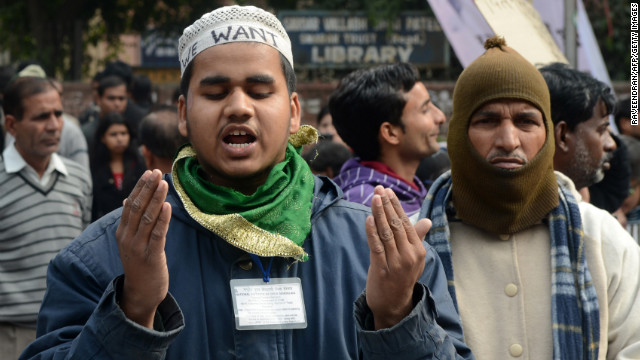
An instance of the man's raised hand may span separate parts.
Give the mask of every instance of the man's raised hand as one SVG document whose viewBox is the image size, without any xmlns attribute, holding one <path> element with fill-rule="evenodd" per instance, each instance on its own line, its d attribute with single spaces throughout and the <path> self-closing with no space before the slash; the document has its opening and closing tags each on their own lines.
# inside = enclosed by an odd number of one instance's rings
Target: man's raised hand
<svg viewBox="0 0 640 360">
<path fill-rule="evenodd" d="M 416 283 L 424 270 L 426 251 L 423 245 L 422 240 L 431 226 L 431 221 L 427 219 L 421 219 L 414 227 L 405 213 L 397 197 L 391 189 L 385 189 L 381 186 L 376 186 L 371 204 L 372 214 L 366 220 L 366 230 L 370 252 L 370 265 L 366 285 L 366 301 L 374 316 L 374 325 L 376 330 L 391 327 L 399 322 L 409 314 L 413 308 L 413 291 Z"/>
<path fill-rule="evenodd" d="M 124 283 L 120 305 L 126 316 L 133 321 L 149 328 L 153 328 L 153 322 L 157 308 L 167 295 L 169 284 L 169 276 L 164 249 L 171 213 L 171 205 L 165 202 L 168 190 L 168 183 L 162 179 L 162 174 L 158 169 L 144 173 L 127 199 L 125 200 L 120 223 L 116 232 L 116 236 L 121 260 L 124 270 Z"/>
</svg>

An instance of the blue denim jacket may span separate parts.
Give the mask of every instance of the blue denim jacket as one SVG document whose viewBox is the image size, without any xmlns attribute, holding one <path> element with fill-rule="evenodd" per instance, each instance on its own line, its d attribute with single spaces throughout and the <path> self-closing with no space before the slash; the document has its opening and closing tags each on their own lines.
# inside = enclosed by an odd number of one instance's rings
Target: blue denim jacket
<svg viewBox="0 0 640 360">
<path fill-rule="evenodd" d="M 127 319 L 117 303 L 121 289 L 123 271 L 115 238 L 121 210 L 114 211 L 90 226 L 85 232 L 59 253 L 49 266 L 48 287 L 38 319 L 38 338 L 22 354 L 21 359 L 292 359 L 472 359 L 472 354 L 463 341 L 461 324 L 448 292 L 445 276 L 439 259 L 428 245 L 425 271 L 415 289 L 415 307 L 409 316 L 392 328 L 376 331 L 367 328 L 372 316 L 363 295 L 369 262 L 369 252 L 364 227 L 369 208 L 342 200 L 342 193 L 332 181 L 326 178 L 316 178 L 311 231 L 303 246 L 309 257 L 309 261 L 296 263 L 280 258 L 274 258 L 270 277 L 300 277 L 302 285 L 308 325 L 306 329 L 284 330 L 236 330 L 230 286 L 230 279 L 263 278 L 258 266 L 249 266 L 250 258 L 245 252 L 230 245 L 192 220 L 182 206 L 167 175 L 170 189 L 167 200 L 172 206 L 172 216 L 165 249 L 170 277 L 169 295 L 157 310 L 155 331 L 145 328 Z"/>
</svg>

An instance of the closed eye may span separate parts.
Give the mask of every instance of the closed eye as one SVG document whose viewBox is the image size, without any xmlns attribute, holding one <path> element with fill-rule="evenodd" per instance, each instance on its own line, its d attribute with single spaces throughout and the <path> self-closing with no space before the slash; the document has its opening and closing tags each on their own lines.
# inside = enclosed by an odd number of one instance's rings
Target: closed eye
<svg viewBox="0 0 640 360">
<path fill-rule="evenodd" d="M 274 90 L 275 83 L 275 79 L 268 75 L 257 75 L 248 77 L 246 81 L 249 95 L 256 99 L 264 99 L 268 97 L 273 94 Z"/>
<path fill-rule="evenodd" d="M 224 91 L 222 92 L 206 92 L 202 95 L 206 98 L 210 100 L 220 100 L 224 98 L 228 93 L 228 91 Z"/>
<path fill-rule="evenodd" d="M 274 93 L 270 91 L 264 91 L 258 92 L 252 91 L 249 93 L 252 98 L 259 99 L 263 99 L 267 98 Z"/>
</svg>

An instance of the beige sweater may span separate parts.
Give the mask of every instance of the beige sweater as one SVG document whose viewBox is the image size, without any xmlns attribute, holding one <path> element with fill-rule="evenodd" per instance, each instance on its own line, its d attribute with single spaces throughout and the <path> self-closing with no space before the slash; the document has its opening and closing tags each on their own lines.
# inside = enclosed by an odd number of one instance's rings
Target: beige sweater
<svg viewBox="0 0 640 360">
<path fill-rule="evenodd" d="M 466 340 L 478 360 L 515 359 L 552 359 L 551 296 L 551 272 L 549 231 L 547 226 L 540 224 L 518 233 L 510 235 L 495 235 L 460 222 L 450 222 L 451 238 L 456 292 Z M 610 214 L 587 203 L 580 202 L 580 207 L 585 235 L 585 244 L 588 266 L 597 292 L 600 312 L 600 359 L 640 359 L 640 247 Z M 569 186 L 577 200 L 581 199 L 572 182 L 565 176 L 556 172 L 557 177 Z"/>
</svg>

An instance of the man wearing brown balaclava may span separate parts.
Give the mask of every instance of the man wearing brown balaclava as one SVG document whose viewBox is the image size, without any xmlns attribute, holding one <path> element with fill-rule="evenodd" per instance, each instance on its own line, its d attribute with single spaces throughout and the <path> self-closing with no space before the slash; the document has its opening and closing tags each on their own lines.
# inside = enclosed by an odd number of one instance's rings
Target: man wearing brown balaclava
<svg viewBox="0 0 640 360">
<path fill-rule="evenodd" d="M 440 254 L 449 282 L 449 290 L 460 312 L 466 341 L 478 359 L 640 359 L 640 248 L 611 215 L 586 203 L 578 203 L 579 195 L 569 178 L 553 170 L 554 140 L 548 89 L 542 76 L 535 67 L 497 36 L 485 42 L 486 52 L 465 69 L 456 83 L 448 139 L 451 168 L 432 185 L 420 216 L 430 218 L 434 225 L 425 238 Z"/>
</svg>

